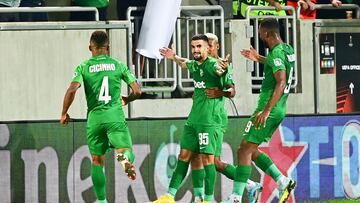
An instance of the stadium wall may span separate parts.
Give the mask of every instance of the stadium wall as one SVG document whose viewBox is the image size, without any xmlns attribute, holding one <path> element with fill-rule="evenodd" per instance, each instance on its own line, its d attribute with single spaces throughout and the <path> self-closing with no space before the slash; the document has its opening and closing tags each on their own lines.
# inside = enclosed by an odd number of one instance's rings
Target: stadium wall
<svg viewBox="0 0 360 203">
<path fill-rule="evenodd" d="M 97 27 L 106 26 L 102 23 L 69 23 L 59 22 L 57 23 L 38 23 L 35 27 L 31 24 L 21 23 L 10 24 L 2 23 L 2 29 L 0 33 L 1 45 L 0 54 L 8 57 L 0 62 L 0 84 L 2 88 L 0 92 L 0 121 L 51 119 L 58 119 L 62 104 L 63 96 L 70 81 L 75 67 L 90 56 L 88 49 L 88 41 L 91 33 Z M 234 78 L 238 94 L 233 98 L 238 114 L 229 100 L 226 104 L 230 115 L 236 116 L 241 115 L 250 115 L 255 107 L 258 94 L 253 94 L 251 90 L 251 72 L 247 72 L 244 58 L 238 53 L 241 49 L 250 47 L 250 38 L 246 38 L 245 32 L 248 21 L 244 20 L 230 20 L 229 25 L 229 30 L 226 35 L 226 53 L 231 53 L 234 70 Z M 301 79 L 298 86 L 299 91 L 289 96 L 288 112 L 294 114 L 306 114 L 315 112 L 314 81 L 313 39 L 313 33 L 308 31 L 314 26 L 311 21 L 299 21 L 299 51 L 299 75 Z M 186 99 L 166 99 L 138 100 L 124 109 L 129 117 L 186 117 L 192 104 L 192 98 Z M 127 21 L 112 21 L 107 24 L 124 24 L 124 29 L 109 29 L 111 44 L 110 55 L 122 61 L 127 62 L 129 54 L 127 47 Z M 319 79 L 321 87 L 326 87 L 319 93 L 322 99 L 320 113 L 336 113 L 336 100 L 335 75 L 322 75 Z M 82 87 L 70 110 L 70 115 L 74 118 L 86 118 L 86 103 Z M 46 26 L 62 26 L 58 29 L 46 29 Z M 123 94 L 127 94 L 127 89 L 124 84 Z M 82 25 L 82 29 L 75 28 Z M 8 25 L 11 29 L 5 30 Z M 73 29 L 67 29 L 70 25 Z"/>
<path fill-rule="evenodd" d="M 71 122 L 67 127 L 60 126 L 57 121 L 0 122 L 0 170 L 2 174 L 0 178 L 0 202 L 91 202 L 95 201 L 90 174 L 90 156 L 85 139 L 85 122 L 81 120 Z M 360 160 L 360 115 L 319 115 L 317 116 L 287 116 L 281 126 L 274 134 L 270 143 L 262 145 L 260 149 L 267 153 L 279 167 L 282 172 L 289 175 L 297 181 L 297 186 L 290 202 L 324 201 L 331 199 L 360 198 L 360 176 L 358 168 Z M 176 157 L 179 151 L 178 142 L 183 130 L 185 119 L 148 119 L 144 120 L 128 120 L 129 126 L 133 138 L 134 150 L 136 156 L 135 165 L 137 169 L 137 179 L 133 182 L 129 181 L 116 162 L 112 153 L 108 153 L 105 170 L 107 177 L 107 187 L 108 201 L 125 203 L 148 202 L 165 193 L 172 173 L 176 164 Z M 236 150 L 242 138 L 241 133 L 247 122 L 247 118 L 235 117 L 229 120 L 229 128 L 224 138 L 222 159 L 231 163 L 236 159 Z M 253 167 L 251 180 L 262 182 L 264 187 L 260 202 L 271 202 L 276 200 L 276 185 L 270 178 L 259 172 L 257 168 Z M 221 200 L 231 193 L 233 183 L 225 177 L 218 175 L 216 185 L 216 201 Z M 188 173 L 184 184 L 177 196 L 177 201 L 182 203 L 190 202 L 192 197 L 191 180 Z"/>
<path fill-rule="evenodd" d="M 104 23 L 37 23 L 36 27 L 29 23 L 21 23 L 17 24 L 9 23 L 0 24 L 5 27 L 10 26 L 18 27 L 17 30 L 0 31 L 1 46 L 0 53 L 1 56 L 6 56 L 6 60 L 0 60 L 0 84 L 1 88 L 0 95 L 0 120 L 28 120 L 51 119 L 58 119 L 61 111 L 63 98 L 72 78 L 75 67 L 92 56 L 88 49 L 90 35 L 97 28 L 89 29 L 53 29 L 57 26 L 72 27 L 80 26 L 99 27 L 104 26 Z M 112 56 L 126 63 L 128 54 L 127 51 L 127 29 L 109 29 Z M 86 102 L 83 89 L 81 87 L 71 108 L 71 115 L 76 118 L 86 118 Z M 127 94 L 127 88 L 124 82 L 122 93 Z M 126 26 L 128 22 L 112 22 L 112 24 L 122 24 Z"/>
</svg>

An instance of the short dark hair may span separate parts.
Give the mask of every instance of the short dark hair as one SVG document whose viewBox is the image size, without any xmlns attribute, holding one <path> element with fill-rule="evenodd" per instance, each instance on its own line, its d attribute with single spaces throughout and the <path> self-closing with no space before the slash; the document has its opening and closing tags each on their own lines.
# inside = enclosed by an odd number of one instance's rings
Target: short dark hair
<svg viewBox="0 0 360 203">
<path fill-rule="evenodd" d="M 94 31 L 91 36 L 90 38 L 90 42 L 93 42 L 96 46 L 97 47 L 104 47 L 109 45 L 109 39 L 107 33 L 103 31 Z"/>
<path fill-rule="evenodd" d="M 275 32 L 276 33 L 280 33 L 280 29 L 279 26 L 280 28 L 278 21 L 274 18 L 265 18 L 265 19 L 261 21 L 260 26 L 265 29 L 269 31 Z"/>
<path fill-rule="evenodd" d="M 193 36 L 191 40 L 191 41 L 198 40 L 202 40 L 207 43 L 209 43 L 209 41 L 208 37 L 204 34 L 197 34 Z"/>
</svg>

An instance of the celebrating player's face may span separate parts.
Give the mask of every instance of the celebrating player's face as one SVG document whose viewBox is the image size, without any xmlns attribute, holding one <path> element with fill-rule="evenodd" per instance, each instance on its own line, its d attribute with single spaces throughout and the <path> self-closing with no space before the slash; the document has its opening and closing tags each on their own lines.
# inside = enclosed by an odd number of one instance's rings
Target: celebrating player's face
<svg viewBox="0 0 360 203">
<path fill-rule="evenodd" d="M 206 59 L 208 55 L 208 46 L 207 42 L 206 42 L 202 40 L 194 40 L 192 41 L 191 42 L 192 52 L 194 59 L 194 60 L 198 61 L 202 61 Z"/>
</svg>

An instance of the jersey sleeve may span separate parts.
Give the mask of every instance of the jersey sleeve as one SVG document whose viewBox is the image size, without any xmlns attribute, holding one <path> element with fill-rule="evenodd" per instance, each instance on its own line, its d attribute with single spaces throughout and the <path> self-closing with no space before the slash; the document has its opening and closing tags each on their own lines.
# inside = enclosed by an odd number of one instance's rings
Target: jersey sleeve
<svg viewBox="0 0 360 203">
<path fill-rule="evenodd" d="M 128 85 L 135 81 L 136 81 L 136 79 L 134 75 L 134 74 L 131 73 L 128 67 L 124 64 L 120 63 L 120 66 L 122 70 L 122 78 L 126 83 Z"/>
<path fill-rule="evenodd" d="M 225 87 L 230 85 L 234 85 L 235 84 L 233 80 L 233 69 L 231 64 L 230 63 L 227 69 L 227 71 L 224 77 L 225 77 L 224 83 Z"/>
<path fill-rule="evenodd" d="M 84 64 L 82 64 L 78 66 L 75 69 L 74 74 L 72 80 L 72 82 L 77 82 L 81 84 L 83 83 L 83 75 L 82 75 Z"/>
<path fill-rule="evenodd" d="M 212 59 L 211 62 L 211 71 L 216 74 L 216 75 L 221 77 L 221 76 L 225 75 L 227 71 L 219 66 L 218 63 L 218 59 L 217 59 L 210 57 Z"/>
<path fill-rule="evenodd" d="M 186 60 L 186 65 L 188 70 L 189 70 L 190 73 L 193 73 L 195 70 L 196 61 L 194 60 L 188 60 L 187 62 Z"/>
<path fill-rule="evenodd" d="M 285 54 L 280 51 L 276 52 L 274 52 L 269 58 L 267 61 L 268 65 L 272 68 L 273 73 L 277 72 L 279 70 L 286 70 L 285 61 Z"/>
</svg>

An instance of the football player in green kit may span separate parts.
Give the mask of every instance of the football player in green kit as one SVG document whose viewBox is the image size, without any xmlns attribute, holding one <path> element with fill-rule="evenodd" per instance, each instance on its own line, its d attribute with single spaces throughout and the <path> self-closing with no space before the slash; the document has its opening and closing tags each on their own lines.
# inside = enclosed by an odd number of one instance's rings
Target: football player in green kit
<svg viewBox="0 0 360 203">
<path fill-rule="evenodd" d="M 111 148 L 115 148 L 117 155 L 117 159 L 123 167 L 125 172 L 130 179 L 134 180 L 137 176 L 133 165 L 134 157 L 132 150 L 132 142 L 130 133 L 125 118 L 122 106 L 140 97 L 141 93 L 140 89 L 133 74 L 131 74 L 127 66 L 120 62 L 108 56 L 109 48 L 109 38 L 105 31 L 96 31 L 91 34 L 89 49 L 92 53 L 92 57 L 76 67 L 73 79 L 65 95 L 63 103 L 63 107 L 60 119 L 61 124 L 67 124 L 70 118 L 67 112 L 73 101 L 77 90 L 83 85 L 84 86 L 88 109 L 87 116 L 87 142 L 92 158 L 91 175 L 96 196 L 100 203 L 106 203 L 106 180 L 104 172 L 105 153 Z M 129 96 L 120 96 L 121 90 L 121 81 L 123 80 L 128 84 L 132 90 Z"/>
<path fill-rule="evenodd" d="M 236 169 L 233 192 L 225 203 L 238 203 L 242 201 L 242 196 L 246 182 L 251 173 L 251 165 L 252 161 L 263 171 L 277 182 L 279 193 L 279 202 L 286 202 L 289 197 L 291 192 L 295 188 L 296 182 L 282 174 L 272 161 L 269 156 L 258 149 L 258 146 L 263 142 L 268 142 L 284 118 L 286 113 L 286 104 L 291 84 L 294 65 L 296 59 L 293 48 L 289 45 L 284 43 L 281 39 L 279 32 L 279 24 L 275 18 L 266 18 L 260 23 L 259 30 L 260 39 L 268 46 L 270 50 L 267 57 L 261 56 L 252 48 L 248 50 L 242 50 L 241 54 L 247 58 L 254 61 L 265 64 L 264 71 L 265 78 L 263 80 L 259 97 L 257 107 L 247 124 L 244 131 L 244 138 L 240 145 L 238 152 L 238 165 Z"/>
<path fill-rule="evenodd" d="M 219 129 L 217 143 L 217 148 L 214 155 L 215 155 L 214 161 L 216 169 L 218 172 L 223 174 L 230 179 L 234 181 L 235 173 L 235 168 L 233 164 L 226 163 L 222 161 L 220 157 L 221 155 L 223 141 L 223 137 L 227 129 L 228 123 L 228 117 L 225 107 L 222 116 L 223 125 L 222 129 Z M 203 186 L 204 182 L 204 169 L 202 164 L 201 157 L 196 153 L 191 160 L 192 177 L 192 181 L 194 189 L 194 203 L 201 203 L 203 199 L 204 195 L 204 190 Z M 205 91 L 206 95 L 210 98 L 225 97 L 231 98 L 235 96 L 235 89 L 234 82 L 232 78 L 232 68 L 230 64 L 227 68 L 227 71 L 223 82 L 225 87 L 224 91 L 217 88 L 206 89 Z M 248 199 L 249 203 L 253 203 L 257 202 L 259 195 L 262 190 L 262 186 L 260 184 L 248 179 L 246 187 L 248 191 Z M 219 47 L 218 38 L 215 34 L 209 33 L 204 34 L 208 37 L 209 43 L 209 56 L 217 59 L 221 59 L 218 54 Z M 228 56 L 224 59 L 227 61 Z"/>
<path fill-rule="evenodd" d="M 215 185 L 216 171 L 214 163 L 214 155 L 217 147 L 218 129 L 222 129 L 222 118 L 221 114 L 223 110 L 223 103 L 224 97 L 216 98 L 208 98 L 205 91 L 212 88 L 224 89 L 223 79 L 225 76 L 221 70 L 225 69 L 222 65 L 228 66 L 226 62 L 218 63 L 218 59 L 208 57 L 208 38 L 202 34 L 192 36 L 191 45 L 192 53 L 194 60 L 184 60 L 176 55 L 174 51 L 168 48 L 164 48 L 160 49 L 160 53 L 167 58 L 173 60 L 182 68 L 187 68 L 193 75 L 195 91 L 194 92 L 192 108 L 184 128 L 180 143 L 181 148 L 176 168 L 171 179 L 167 194 L 162 196 L 153 203 L 170 203 L 175 202 L 174 198 L 187 172 L 190 161 L 194 153 L 200 154 L 204 166 L 205 176 L 205 195 L 203 203 L 208 203 L 213 201 L 214 187 Z"/>
</svg>

